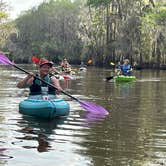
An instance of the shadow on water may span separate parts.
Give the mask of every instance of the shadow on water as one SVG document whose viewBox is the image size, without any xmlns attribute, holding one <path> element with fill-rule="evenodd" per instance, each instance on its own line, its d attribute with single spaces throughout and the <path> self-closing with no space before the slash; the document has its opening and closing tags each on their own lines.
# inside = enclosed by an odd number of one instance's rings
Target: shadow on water
<svg viewBox="0 0 166 166">
<path fill-rule="evenodd" d="M 54 131 L 57 127 L 58 125 L 63 124 L 67 117 L 58 118 L 50 120 L 48 119 L 42 119 L 29 116 L 22 116 L 22 119 L 17 122 L 19 127 L 22 128 L 17 131 L 23 134 L 23 137 L 14 137 L 17 139 L 22 141 L 25 140 L 34 140 L 38 142 L 38 145 L 36 146 L 34 146 L 28 145 L 22 147 L 26 149 L 36 148 L 38 152 L 46 152 L 52 149 L 49 142 L 54 140 L 52 140 L 48 137 L 55 132 Z M 14 145 L 14 142 L 13 143 Z"/>
</svg>

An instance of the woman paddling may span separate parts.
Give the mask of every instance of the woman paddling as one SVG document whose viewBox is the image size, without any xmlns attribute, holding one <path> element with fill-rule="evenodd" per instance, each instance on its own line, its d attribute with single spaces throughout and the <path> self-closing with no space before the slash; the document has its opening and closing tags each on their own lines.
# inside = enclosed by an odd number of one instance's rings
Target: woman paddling
<svg viewBox="0 0 166 166">
<path fill-rule="evenodd" d="M 69 74 L 70 74 L 71 70 L 71 66 L 67 60 L 68 59 L 64 58 L 61 63 L 62 72 Z"/>
<path fill-rule="evenodd" d="M 42 58 L 39 63 L 39 74 L 37 75 L 36 76 L 40 78 L 49 83 L 53 84 L 56 87 L 54 88 L 53 88 L 44 83 L 36 78 L 34 78 L 34 74 L 32 73 L 31 73 L 26 77 L 22 80 L 18 82 L 17 87 L 20 88 L 25 88 L 29 87 L 30 91 L 30 97 L 28 98 L 42 99 L 46 100 L 56 98 L 56 96 L 57 92 L 62 90 L 61 86 L 60 85 L 58 80 L 54 76 L 50 76 L 49 73 L 53 65 L 53 63 L 44 58 Z M 57 90 L 54 89 L 56 88 Z"/>
</svg>

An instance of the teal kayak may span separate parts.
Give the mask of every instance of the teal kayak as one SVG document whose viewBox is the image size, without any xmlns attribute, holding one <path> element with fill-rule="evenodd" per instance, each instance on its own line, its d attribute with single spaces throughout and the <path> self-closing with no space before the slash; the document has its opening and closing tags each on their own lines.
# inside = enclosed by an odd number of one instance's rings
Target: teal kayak
<svg viewBox="0 0 166 166">
<path fill-rule="evenodd" d="M 134 76 L 128 76 L 121 75 L 117 76 L 114 76 L 114 80 L 117 82 L 129 82 L 137 80 L 136 79 L 136 77 Z"/>
<path fill-rule="evenodd" d="M 21 114 L 33 116 L 44 118 L 48 118 L 51 119 L 57 117 L 63 116 L 67 116 L 69 113 L 70 106 L 68 105 L 70 104 L 65 101 L 66 100 L 60 99 L 45 100 L 39 99 L 33 99 L 29 98 L 20 102 L 19 107 L 19 111 Z"/>
</svg>

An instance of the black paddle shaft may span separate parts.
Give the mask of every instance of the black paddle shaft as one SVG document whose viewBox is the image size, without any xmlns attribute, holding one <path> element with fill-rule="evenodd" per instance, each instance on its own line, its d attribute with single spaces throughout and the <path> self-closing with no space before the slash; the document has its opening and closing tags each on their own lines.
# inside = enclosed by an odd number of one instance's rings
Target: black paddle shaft
<svg viewBox="0 0 166 166">
<path fill-rule="evenodd" d="M 106 77 L 106 81 L 108 81 L 114 78 L 114 76 L 108 76 L 110 77 Z"/>
<path fill-rule="evenodd" d="M 39 80 L 53 88 L 57 90 L 57 89 L 53 84 L 49 83 L 46 81 L 42 79 L 41 78 L 34 75 L 33 76 L 33 77 Z M 31 74 L 29 72 L 25 70 L 14 64 L 11 65 L 18 69 L 26 73 L 27 74 Z M 74 97 L 62 90 L 59 92 L 61 92 L 66 95 L 79 102 L 81 102 L 76 98 Z"/>
</svg>

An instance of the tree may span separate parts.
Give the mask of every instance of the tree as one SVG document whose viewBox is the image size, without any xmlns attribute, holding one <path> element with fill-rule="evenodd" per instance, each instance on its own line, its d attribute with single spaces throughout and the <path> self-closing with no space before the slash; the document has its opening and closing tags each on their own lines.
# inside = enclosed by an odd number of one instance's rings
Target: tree
<svg viewBox="0 0 166 166">
<path fill-rule="evenodd" d="M 16 21 L 16 28 L 18 29 L 17 48 L 22 51 L 23 55 L 18 55 L 19 53 L 16 52 L 17 56 L 20 56 L 20 60 L 23 59 L 26 61 L 29 61 L 31 56 L 33 53 L 39 56 L 45 56 L 53 60 L 58 61 L 64 57 L 66 57 L 71 60 L 75 60 L 80 59 L 81 50 L 82 48 L 80 39 L 79 34 L 79 11 L 78 2 L 73 2 L 69 0 L 65 0 L 55 1 L 52 0 L 47 3 L 42 3 L 38 8 L 34 8 L 22 14 Z M 24 58 L 21 57 L 24 56 Z"/>
</svg>

